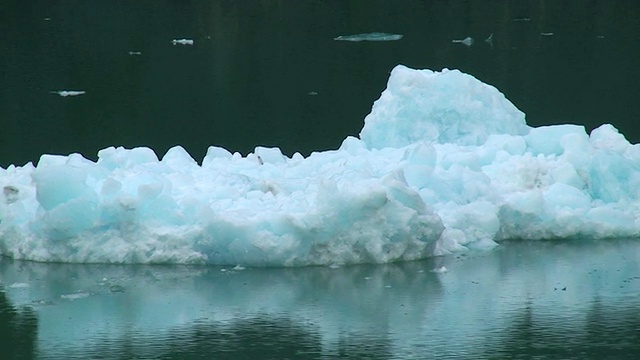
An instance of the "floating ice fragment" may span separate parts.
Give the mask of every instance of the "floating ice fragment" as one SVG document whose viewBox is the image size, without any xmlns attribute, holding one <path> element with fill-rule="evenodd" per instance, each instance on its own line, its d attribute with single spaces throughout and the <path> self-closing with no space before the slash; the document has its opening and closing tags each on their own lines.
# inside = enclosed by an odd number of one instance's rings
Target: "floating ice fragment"
<svg viewBox="0 0 640 360">
<path fill-rule="evenodd" d="M 540 35 L 543 36 L 552 36 L 555 34 L 552 32 L 541 32 Z"/>
<path fill-rule="evenodd" d="M 127 54 L 132 55 L 138 56 L 142 54 L 142 52 L 138 51 L 128 51 L 130 52 Z"/>
<path fill-rule="evenodd" d="M 442 267 L 438 267 L 431 270 L 431 272 L 441 274 L 449 271 L 448 270 L 445 266 L 440 266 Z"/>
<path fill-rule="evenodd" d="M 46 21 L 51 21 L 51 18 L 47 17 L 42 20 Z"/>
<path fill-rule="evenodd" d="M 485 39 L 485 43 L 486 41 L 492 48 L 493 46 L 493 33 L 492 33 Z"/>
<path fill-rule="evenodd" d="M 349 41 L 353 42 L 368 41 L 394 41 L 402 39 L 403 35 L 401 34 L 395 34 L 376 32 L 368 33 L 350 35 L 346 35 L 335 37 L 334 40 L 339 41 Z"/>
<path fill-rule="evenodd" d="M 59 95 L 60 96 L 64 97 L 73 96 L 77 96 L 82 95 L 86 93 L 86 91 L 66 90 L 62 90 L 58 91 L 50 91 L 50 93 Z"/>
<path fill-rule="evenodd" d="M 474 41 L 474 39 L 470 37 L 466 37 L 465 39 L 456 39 L 452 40 L 452 43 L 461 43 L 467 46 L 469 46 L 473 45 Z"/>
<path fill-rule="evenodd" d="M 66 294 L 59 296 L 63 299 L 71 300 L 75 300 L 85 298 L 90 296 L 90 294 L 86 292 L 78 292 L 76 293 L 70 294 Z"/>
<path fill-rule="evenodd" d="M 314 96 L 318 95 L 318 92 L 314 91 L 311 91 L 307 93 L 307 95 Z"/>
<path fill-rule="evenodd" d="M 194 40 L 190 39 L 173 39 L 172 42 L 173 45 L 192 45 L 194 44 Z"/>
<path fill-rule="evenodd" d="M 513 21 L 516 22 L 527 22 L 531 20 L 530 18 L 524 17 L 520 17 L 518 18 L 514 18 Z"/>
<path fill-rule="evenodd" d="M 245 270 L 245 267 L 244 267 L 240 265 L 236 265 L 232 270 L 239 271 Z"/>
<path fill-rule="evenodd" d="M 28 283 L 11 283 L 13 284 L 9 285 L 9 288 L 26 288 L 30 286 Z"/>
</svg>

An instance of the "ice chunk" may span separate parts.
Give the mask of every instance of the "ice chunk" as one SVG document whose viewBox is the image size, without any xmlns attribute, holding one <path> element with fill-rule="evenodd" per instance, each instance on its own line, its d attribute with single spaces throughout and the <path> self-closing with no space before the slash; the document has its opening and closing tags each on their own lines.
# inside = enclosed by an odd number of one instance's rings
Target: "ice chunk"
<svg viewBox="0 0 640 360">
<path fill-rule="evenodd" d="M 485 42 L 487 42 L 493 49 L 493 35 L 495 34 L 491 33 L 485 40 Z"/>
<path fill-rule="evenodd" d="M 51 91 L 50 93 L 56 94 L 62 97 L 76 96 L 83 95 L 87 92 L 86 91 L 78 90 L 61 90 L 57 91 Z"/>
<path fill-rule="evenodd" d="M 452 43 L 460 43 L 467 46 L 470 46 L 474 44 L 474 39 L 470 37 L 467 37 L 463 39 L 456 39 L 452 40 Z"/>
<path fill-rule="evenodd" d="M 371 148 L 400 147 L 421 141 L 440 143 L 454 143 L 462 145 L 482 145 L 491 134 L 525 135 L 528 131 L 523 114 L 495 88 L 457 70 L 445 70 L 438 72 L 427 70 L 412 70 L 402 66 L 393 69 L 386 90 L 374 104 L 371 113 L 365 117 L 365 125 L 360 134 L 360 138 Z"/>
<path fill-rule="evenodd" d="M 27 288 L 31 286 L 27 283 L 20 283 L 16 282 L 9 285 L 9 288 L 15 288 L 13 289 L 22 288 Z"/>
<path fill-rule="evenodd" d="M 351 35 L 344 35 L 335 37 L 334 40 L 339 41 L 348 41 L 352 42 L 369 41 L 395 41 L 399 40 L 403 38 L 403 34 L 396 34 L 377 32 L 373 32 L 371 33 L 367 33 Z"/>
<path fill-rule="evenodd" d="M 182 39 L 173 39 L 172 42 L 173 45 L 192 45 L 194 44 L 194 40 L 190 39 L 186 39 L 184 38 Z"/>
<path fill-rule="evenodd" d="M 442 274 L 448 272 L 448 269 L 444 266 L 440 266 L 442 267 L 437 267 L 431 270 L 431 272 L 439 274 Z"/>
<path fill-rule="evenodd" d="M 529 239 L 638 237 L 640 226 L 640 146 L 631 144 L 612 125 L 603 125 L 587 135 L 583 126 L 567 125 L 528 127 L 522 113 L 493 87 L 457 70 L 413 70 L 400 65 L 392 70 L 387 86 L 366 118 L 359 138 L 347 136 L 337 150 L 287 157 L 277 148 L 258 147 L 247 156 L 210 146 L 200 166 L 180 145 L 172 148 L 159 160 L 153 149 L 112 147 L 99 151 L 97 163 L 76 154 L 65 156 L 43 155 L 36 166 L 29 164 L 0 170 L 0 256 L 41 261 L 130 263 L 202 263 L 232 266 L 332 266 L 412 260 L 460 251 L 491 248 L 504 239 Z M 68 294 L 69 300 L 84 295 Z"/>
</svg>

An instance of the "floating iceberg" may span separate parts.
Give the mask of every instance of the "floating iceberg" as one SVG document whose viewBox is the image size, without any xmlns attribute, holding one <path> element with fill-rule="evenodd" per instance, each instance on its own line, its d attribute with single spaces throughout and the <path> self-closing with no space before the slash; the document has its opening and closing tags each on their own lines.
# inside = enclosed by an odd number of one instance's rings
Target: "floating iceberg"
<svg viewBox="0 0 640 360">
<path fill-rule="evenodd" d="M 172 42 L 173 45 L 192 45 L 194 44 L 194 40 L 190 39 L 173 39 Z"/>
<path fill-rule="evenodd" d="M 396 41 L 402 39 L 403 35 L 401 34 L 395 34 L 376 32 L 367 33 L 352 35 L 346 35 L 335 37 L 334 40 L 339 41 L 349 41 L 353 42 L 368 41 Z"/>
<path fill-rule="evenodd" d="M 55 94 L 56 94 L 62 97 L 75 96 L 83 95 L 87 92 L 86 91 L 66 90 L 61 90 L 59 91 L 50 91 L 50 93 Z"/>
<path fill-rule="evenodd" d="M 258 147 L 246 157 L 218 147 L 210 147 L 200 165 L 181 146 L 170 149 L 160 160 L 150 148 L 127 149 L 112 147 L 99 151 L 97 163 L 76 154 L 65 156 L 43 155 L 36 166 L 0 168 L 0 254 L 14 258 L 60 262 L 153 263 L 198 263 L 253 266 L 341 265 L 412 260 L 474 248 L 491 248 L 504 239 L 530 239 L 639 237 L 640 233 L 640 146 L 630 144 L 612 125 L 604 125 L 587 134 L 583 126 L 571 125 L 528 127 L 523 113 L 493 87 L 457 70 L 429 71 L 397 66 L 391 73 L 386 89 L 375 103 L 358 138 L 348 136 L 337 150 L 287 157 L 277 148 Z"/>
<path fill-rule="evenodd" d="M 466 46 L 470 46 L 474 44 L 474 39 L 470 37 L 467 37 L 463 39 L 456 39 L 452 40 L 452 43 L 460 43 L 466 45 Z M 492 38 L 493 37 L 491 37 L 487 39 L 487 40 L 491 39 L 492 42 Z"/>
</svg>

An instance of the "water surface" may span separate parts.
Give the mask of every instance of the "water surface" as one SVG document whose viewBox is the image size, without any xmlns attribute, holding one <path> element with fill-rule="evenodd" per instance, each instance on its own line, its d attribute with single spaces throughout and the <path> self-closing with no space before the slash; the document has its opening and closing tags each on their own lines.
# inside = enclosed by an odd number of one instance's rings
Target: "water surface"
<svg viewBox="0 0 640 360">
<path fill-rule="evenodd" d="M 6 353 L 36 356 L 43 359 L 70 358 L 105 358 L 328 359 L 340 357 L 386 359 L 472 358 L 611 359 L 631 359 L 640 354 L 640 264 L 640 243 L 636 240 L 589 241 L 568 242 L 509 242 L 491 251 L 435 258 L 425 261 L 377 266 L 356 266 L 340 268 L 244 269 L 210 267 L 41 264 L 1 259 L 0 332 L 15 340 L 2 347 Z"/>
<path fill-rule="evenodd" d="M 613 123 L 633 142 L 640 141 L 637 119 L 640 109 L 640 21 L 640 7 L 635 1 L 403 1 L 340 1 L 296 0 L 274 1 L 190 0 L 86 1 L 10 0 L 0 3 L 0 139 L 0 166 L 36 161 L 42 153 L 67 154 L 77 151 L 94 160 L 98 150 L 110 146 L 149 146 L 161 156 L 173 145 L 182 145 L 199 161 L 211 144 L 247 154 L 257 145 L 278 146 L 288 155 L 337 148 L 347 135 L 357 135 L 372 105 L 386 85 L 389 71 L 398 64 L 427 69 L 457 68 L 497 87 L 524 112 L 530 125 L 569 123 L 583 124 L 589 130 L 603 123 Z M 376 33 L 403 34 L 401 40 L 385 42 L 346 42 L 333 40 L 340 35 Z M 84 95 L 61 97 L 51 91 L 86 91 Z M 173 45 L 175 39 L 193 39 L 194 45 Z M 475 39 L 473 46 L 451 42 L 468 37 Z M 491 44 L 483 41 L 493 33 Z"/>
</svg>

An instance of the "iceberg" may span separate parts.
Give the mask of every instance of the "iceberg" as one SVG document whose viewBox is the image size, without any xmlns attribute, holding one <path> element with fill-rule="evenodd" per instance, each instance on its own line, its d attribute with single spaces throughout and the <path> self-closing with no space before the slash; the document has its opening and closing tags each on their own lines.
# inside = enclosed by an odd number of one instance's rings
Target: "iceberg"
<svg viewBox="0 0 640 360">
<path fill-rule="evenodd" d="M 589 133 L 579 125 L 527 126 L 524 114 L 495 88 L 457 70 L 415 70 L 399 65 L 392 70 L 386 88 L 367 115 L 359 137 L 347 137 L 337 150 L 287 157 L 277 148 L 258 147 L 246 156 L 212 145 L 199 164 L 180 145 L 169 150 L 161 159 L 149 148 L 110 147 L 99 151 L 96 163 L 74 153 L 68 156 L 42 155 L 37 164 L 0 168 L 0 255 L 18 259 L 82 263 L 165 263 L 235 265 L 242 267 L 323 265 L 330 266 L 415 260 L 472 249 L 490 249 L 503 240 L 639 237 L 640 233 L 640 146 L 629 143 L 612 125 L 605 124 Z"/>
<path fill-rule="evenodd" d="M 173 45 L 192 45 L 194 44 L 194 40 L 190 39 L 186 39 L 184 38 L 182 39 L 173 39 L 172 42 Z"/>
<path fill-rule="evenodd" d="M 469 47 L 470 46 L 474 44 L 474 39 L 470 37 L 467 37 L 463 39 L 456 39 L 452 40 L 452 43 L 460 43 L 465 45 Z M 492 42 L 492 34 L 486 41 L 490 43 Z"/>
<path fill-rule="evenodd" d="M 350 35 L 344 35 L 335 37 L 334 40 L 339 41 L 348 41 L 352 42 L 369 41 L 395 41 L 399 40 L 403 38 L 403 34 L 395 34 L 376 32 L 368 33 Z"/>
<path fill-rule="evenodd" d="M 62 97 L 75 96 L 83 95 L 87 92 L 86 91 L 78 90 L 60 90 L 58 91 L 49 91 L 51 92 L 49 93 L 56 94 Z"/>
</svg>

